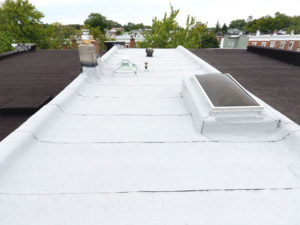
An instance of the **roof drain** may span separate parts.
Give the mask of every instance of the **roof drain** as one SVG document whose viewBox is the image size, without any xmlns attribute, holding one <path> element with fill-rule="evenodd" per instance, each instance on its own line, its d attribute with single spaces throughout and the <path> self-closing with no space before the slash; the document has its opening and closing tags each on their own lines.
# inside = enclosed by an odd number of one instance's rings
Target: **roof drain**
<svg viewBox="0 0 300 225">
<path fill-rule="evenodd" d="M 196 75 L 184 80 L 182 88 L 182 93 L 185 103 L 192 115 L 194 126 L 201 134 L 218 141 L 264 141 L 277 140 L 278 136 L 282 133 L 277 125 L 278 124 L 278 120 L 270 118 L 263 110 L 263 106 L 258 103 L 231 75 L 218 73 L 219 74 L 210 74 Z"/>
<path fill-rule="evenodd" d="M 131 63 L 128 58 L 123 58 L 119 64 L 114 68 L 113 72 L 117 74 L 136 74 L 137 72 L 137 68 L 136 64 Z"/>
</svg>

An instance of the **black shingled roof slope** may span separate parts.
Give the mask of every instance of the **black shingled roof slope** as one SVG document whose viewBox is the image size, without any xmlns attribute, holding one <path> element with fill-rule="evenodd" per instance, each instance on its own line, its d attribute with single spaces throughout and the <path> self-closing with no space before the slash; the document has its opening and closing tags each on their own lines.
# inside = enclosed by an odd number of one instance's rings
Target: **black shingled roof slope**
<svg viewBox="0 0 300 225">
<path fill-rule="evenodd" d="M 80 74 L 80 65 L 78 51 L 74 50 L 39 50 L 39 51 L 16 54 L 15 55 L 0 59 L 0 141 L 13 131 L 25 121 L 37 110 L 60 92 L 72 81 Z"/>
<path fill-rule="evenodd" d="M 248 90 L 255 95 L 300 125 L 300 67 L 282 62 L 242 50 L 230 49 L 199 49 L 195 50 L 189 50 L 222 72 L 231 74 L 236 79 Z"/>
<path fill-rule="evenodd" d="M 1 111 L 0 116 L 0 140 L 5 137 L 14 130 L 32 115 L 35 110 L 26 110 L 26 107 L 30 107 L 38 109 L 40 105 L 48 101 L 64 89 L 80 72 L 80 67 L 78 51 L 72 50 L 41 50 L 39 51 L 22 53 L 0 59 L 0 107 Z M 10 107 L 17 109 L 18 107 L 25 110 L 21 110 L 5 112 L 3 111 Z"/>
</svg>

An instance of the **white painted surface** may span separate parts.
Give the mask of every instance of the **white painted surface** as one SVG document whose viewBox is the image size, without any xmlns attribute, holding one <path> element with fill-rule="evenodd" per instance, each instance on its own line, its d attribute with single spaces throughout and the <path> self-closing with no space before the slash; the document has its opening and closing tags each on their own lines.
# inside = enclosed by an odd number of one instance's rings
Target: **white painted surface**
<svg viewBox="0 0 300 225">
<path fill-rule="evenodd" d="M 265 35 L 253 36 L 249 35 L 249 41 L 296 41 L 300 40 L 300 35 Z"/>
<path fill-rule="evenodd" d="M 138 224 L 161 224 L 246 225 L 250 224 L 277 225 L 298 225 L 300 221 L 300 127 L 254 96 L 264 107 L 263 114 L 275 121 L 280 120 L 280 126 L 276 137 L 266 134 L 255 137 L 258 127 L 254 126 L 247 132 L 255 136 L 248 141 L 246 133 L 232 136 L 219 129 L 211 130 L 218 140 L 213 140 L 198 130 L 200 120 L 182 96 L 182 80 L 195 74 L 213 73 L 220 72 L 181 47 L 174 49 L 155 49 L 153 58 L 145 58 L 145 49 L 119 49 L 115 47 L 99 61 L 100 67 L 94 70 L 86 70 L 51 102 L 0 143 L 0 225 L 64 224 L 68 225 L 85 224 Z M 132 62 L 138 65 L 139 71 L 136 76 L 113 76 L 112 70 L 122 57 L 129 57 Z M 204 105 L 195 105 L 202 116 L 209 112 Z M 144 61 L 149 62 L 150 72 L 143 72 Z"/>
</svg>

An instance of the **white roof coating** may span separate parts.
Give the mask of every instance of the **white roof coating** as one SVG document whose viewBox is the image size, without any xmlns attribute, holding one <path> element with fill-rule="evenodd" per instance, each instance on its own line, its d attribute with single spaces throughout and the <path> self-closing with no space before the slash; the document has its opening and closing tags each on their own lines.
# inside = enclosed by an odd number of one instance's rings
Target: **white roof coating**
<svg viewBox="0 0 300 225">
<path fill-rule="evenodd" d="M 120 49 L 114 47 L 100 59 L 97 68 L 84 68 L 84 72 L 49 103 L 0 143 L 0 225 L 63 225 L 89 225 L 96 224 L 119 225 L 224 225 L 288 225 L 300 225 L 300 127 L 253 95 L 253 98 L 263 106 L 262 112 L 228 111 L 213 113 L 206 107 L 206 103 L 193 84 L 191 77 L 196 74 L 218 73 L 220 72 L 182 47 L 175 49 L 155 49 L 153 58 L 146 57 L 145 49 Z M 138 72 L 131 74 L 114 74 L 113 69 L 125 57 L 138 66 Z M 148 62 L 148 70 L 144 71 L 144 62 Z"/>
</svg>

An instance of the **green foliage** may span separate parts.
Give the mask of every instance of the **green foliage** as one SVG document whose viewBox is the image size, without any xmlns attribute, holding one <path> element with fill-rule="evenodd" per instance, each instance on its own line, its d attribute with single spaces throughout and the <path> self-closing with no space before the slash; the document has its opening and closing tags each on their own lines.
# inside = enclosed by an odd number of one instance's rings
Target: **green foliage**
<svg viewBox="0 0 300 225">
<path fill-rule="evenodd" d="M 217 21 L 215 28 L 215 32 L 217 33 L 221 32 L 221 27 L 219 21 Z"/>
<path fill-rule="evenodd" d="M 224 35 L 225 34 L 228 32 L 228 28 L 226 24 L 227 23 L 224 23 L 221 29 L 221 31 Z"/>
<path fill-rule="evenodd" d="M 100 27 L 90 27 L 89 29 L 89 33 L 94 36 L 92 37 L 99 42 L 98 43 L 99 49 L 105 50 L 106 48 L 104 43 L 107 39 L 106 37 L 101 31 Z"/>
<path fill-rule="evenodd" d="M 9 51 L 13 50 L 13 47 L 11 45 L 12 41 L 12 37 L 8 32 L 0 31 L 0 53 Z"/>
<path fill-rule="evenodd" d="M 185 40 L 182 41 L 184 42 L 179 44 L 187 48 L 195 48 L 195 49 L 199 48 L 203 48 L 203 46 L 201 43 L 204 36 L 209 33 L 207 29 L 206 25 L 200 22 L 197 22 L 192 28 L 192 30 L 189 26 L 189 32 L 188 32 Z"/>
<path fill-rule="evenodd" d="M 0 7 L 0 31 L 4 31 L 9 32 L 12 36 L 15 42 L 29 43 L 32 42 L 36 43 L 39 45 L 41 41 L 40 37 L 42 33 L 42 25 L 40 20 L 44 15 L 36 9 L 33 5 L 28 2 L 28 0 L 5 0 Z"/>
<path fill-rule="evenodd" d="M 63 49 L 67 48 L 71 48 L 70 41 L 70 37 L 78 32 L 80 25 L 69 25 L 65 26 L 58 23 L 54 23 L 50 25 L 43 25 L 40 20 L 44 15 L 36 9 L 33 5 L 28 2 L 28 0 L 6 0 L 1 4 L 0 11 L 0 31 L 4 31 L 11 34 L 10 40 L 17 43 L 37 43 L 38 48 Z"/>
<path fill-rule="evenodd" d="M 207 32 L 203 34 L 201 38 L 200 47 L 198 48 L 219 48 L 219 42 L 216 37 L 215 33 L 211 32 L 212 33 L 207 33 Z"/>
<path fill-rule="evenodd" d="M 79 24 L 71 24 L 67 25 L 77 30 L 81 30 L 83 26 Z"/>
<path fill-rule="evenodd" d="M 295 16 L 291 18 L 291 25 L 287 28 L 287 32 L 292 32 L 290 31 L 294 30 L 295 34 L 300 34 L 300 16 Z"/>
<path fill-rule="evenodd" d="M 128 31 L 143 29 L 147 29 L 151 28 L 151 26 L 145 25 L 142 23 L 136 24 L 129 22 L 128 24 L 123 26 L 125 31 L 130 32 Z"/>
<path fill-rule="evenodd" d="M 235 28 L 241 30 L 243 30 L 245 26 L 247 23 L 244 19 L 239 19 L 231 21 L 230 25 L 229 23 L 229 28 Z"/>
<path fill-rule="evenodd" d="M 111 20 L 107 20 L 105 16 L 104 16 L 99 13 L 91 13 L 88 17 L 83 23 L 89 27 L 96 28 L 96 27 L 100 28 L 100 29 L 103 33 L 105 29 L 110 29 L 113 27 L 121 27 L 121 24 L 120 24 L 116 22 Z"/>
<path fill-rule="evenodd" d="M 56 22 L 52 24 L 46 24 L 44 28 L 44 36 L 43 41 L 44 39 L 43 45 L 44 43 L 43 48 L 56 49 L 72 49 L 71 40 L 74 35 L 80 35 L 81 32 L 75 28 L 71 25 L 63 25 L 57 22 Z"/>
<path fill-rule="evenodd" d="M 272 16 L 266 16 L 259 19 L 255 20 L 254 20 L 248 23 L 244 28 L 247 31 L 251 33 L 255 33 L 258 29 L 259 30 L 263 32 L 271 32 L 275 30 L 279 30 L 284 28 L 284 23 L 280 19 L 271 17 Z"/>
<path fill-rule="evenodd" d="M 122 27 L 122 25 L 116 22 L 111 20 L 108 20 L 106 21 L 107 25 L 106 23 L 106 28 L 110 29 L 114 27 Z"/>
<path fill-rule="evenodd" d="M 283 30 L 289 32 L 293 30 L 294 30 L 296 34 L 300 34 L 300 16 L 297 16 L 291 17 L 281 13 L 277 12 L 274 17 L 270 16 L 265 16 L 258 19 L 254 19 L 250 15 L 247 20 L 248 21 L 246 21 L 242 19 L 231 21 L 230 25 L 228 26 L 231 28 L 236 28 L 242 30 L 244 30 L 250 33 L 254 33 L 258 30 L 265 33 L 271 33 L 277 30 Z"/>
<path fill-rule="evenodd" d="M 176 20 L 179 10 L 175 10 L 171 4 L 171 10 L 170 15 L 165 14 L 162 20 L 158 20 L 156 16 L 152 21 L 152 27 L 151 32 L 145 34 L 145 41 L 140 43 L 139 43 L 138 47 L 142 47 L 165 48 L 174 48 L 180 45 L 189 48 L 199 48 L 204 47 L 205 42 L 202 43 L 202 38 L 208 36 L 210 37 L 206 25 L 199 22 L 196 22 L 194 17 L 187 16 L 186 27 L 184 28 L 180 27 Z M 214 36 L 215 40 L 217 41 L 216 37 Z"/>
<path fill-rule="evenodd" d="M 91 13 L 88 17 L 84 22 L 84 24 L 89 26 L 90 27 L 100 27 L 101 31 L 103 32 L 107 25 L 107 21 L 105 16 L 103 16 L 99 13 Z"/>
</svg>

